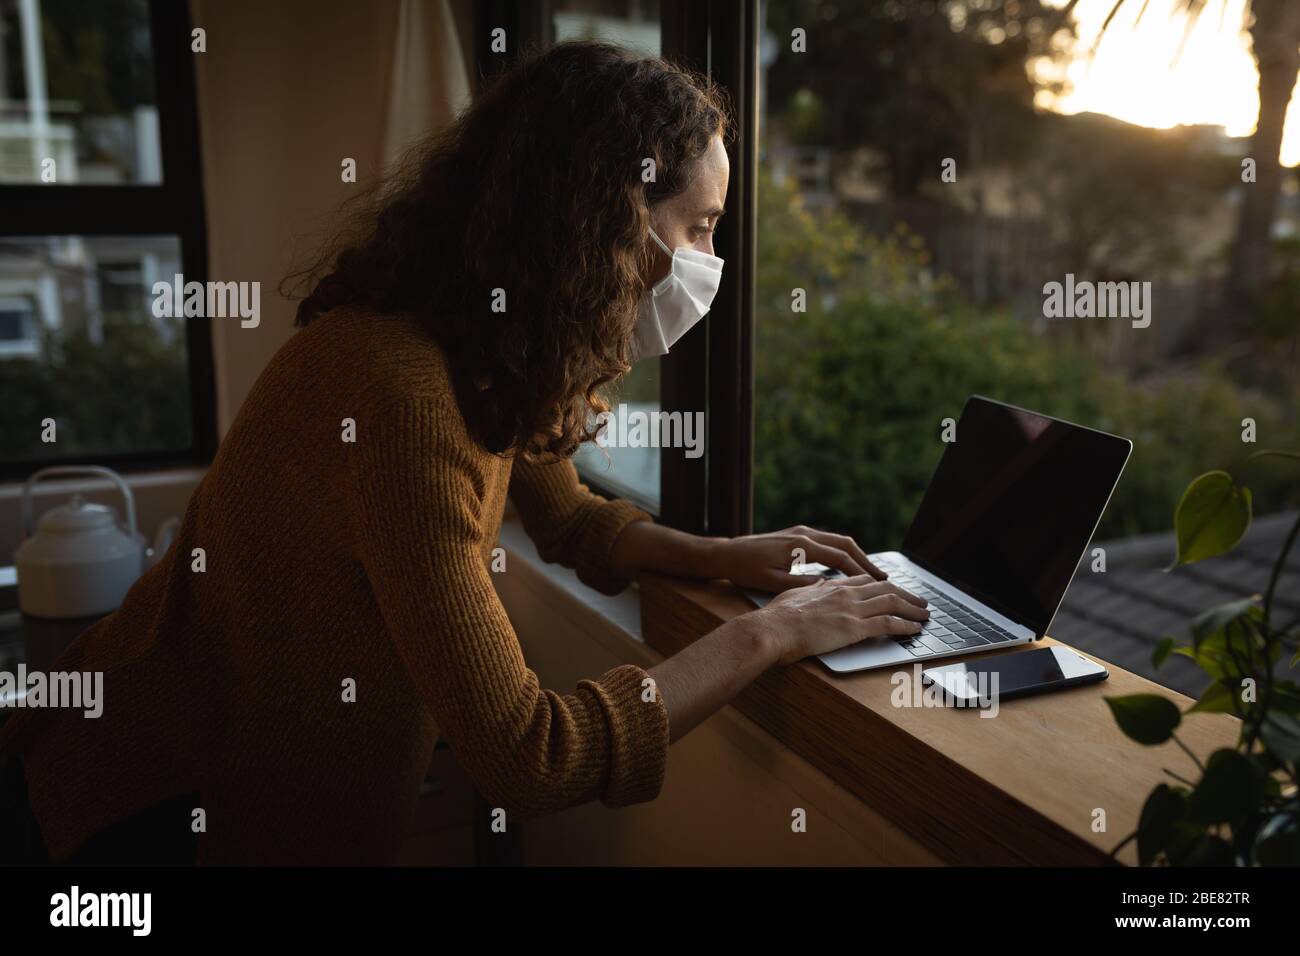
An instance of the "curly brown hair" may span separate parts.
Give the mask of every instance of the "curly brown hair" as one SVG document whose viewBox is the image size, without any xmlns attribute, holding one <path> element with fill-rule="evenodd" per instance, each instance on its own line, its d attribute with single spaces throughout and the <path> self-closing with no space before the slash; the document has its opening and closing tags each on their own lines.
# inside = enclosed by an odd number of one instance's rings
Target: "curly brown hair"
<svg viewBox="0 0 1300 956">
<path fill-rule="evenodd" d="M 420 316 L 447 355 L 460 409 L 471 434 L 487 451 L 568 454 L 593 437 L 592 420 L 609 406 L 600 392 L 628 370 L 630 339 L 653 250 L 648 234 L 650 206 L 685 190 L 714 135 L 729 141 L 733 129 L 726 97 L 709 79 L 659 58 L 640 56 L 612 45 L 581 40 L 534 51 L 496 78 L 459 117 L 408 152 L 393 173 L 370 191 L 314 264 L 295 275 L 311 289 L 296 310 L 299 326 L 339 306 L 366 306 L 381 314 L 412 313 Z M 497 289 L 505 291 L 505 312 L 491 310 Z M 643 162 L 654 159 L 654 181 L 643 182 Z"/>
</svg>

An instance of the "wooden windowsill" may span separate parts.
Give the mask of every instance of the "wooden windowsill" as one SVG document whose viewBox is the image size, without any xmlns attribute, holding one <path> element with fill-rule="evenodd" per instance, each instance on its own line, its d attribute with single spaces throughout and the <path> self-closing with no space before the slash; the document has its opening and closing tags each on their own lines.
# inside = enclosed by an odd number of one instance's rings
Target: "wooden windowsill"
<svg viewBox="0 0 1300 956">
<path fill-rule="evenodd" d="M 1175 743 L 1148 748 L 1131 741 L 1120 732 L 1103 698 L 1136 693 L 1161 693 L 1186 710 L 1192 700 L 1106 662 L 1107 681 L 1052 694 L 1002 701 L 995 717 L 982 717 L 976 709 L 894 706 L 893 668 L 839 676 L 813 660 L 769 671 L 736 699 L 734 707 L 947 863 L 962 865 L 1095 865 L 1107 863 L 1114 847 L 1135 828 L 1144 801 L 1155 784 L 1170 781 L 1165 768 L 1185 776 L 1195 768 Z M 739 590 L 726 582 L 697 582 L 647 574 L 641 578 L 642 637 L 650 647 L 668 657 L 753 605 Z M 1235 717 L 1197 713 L 1184 719 L 1178 738 L 1202 759 L 1218 748 L 1234 746 L 1239 732 Z M 1020 653 L 1055 642 L 1048 638 L 1038 643 L 989 653 Z M 1137 863 L 1132 842 L 1117 856 L 1120 863 Z"/>
</svg>

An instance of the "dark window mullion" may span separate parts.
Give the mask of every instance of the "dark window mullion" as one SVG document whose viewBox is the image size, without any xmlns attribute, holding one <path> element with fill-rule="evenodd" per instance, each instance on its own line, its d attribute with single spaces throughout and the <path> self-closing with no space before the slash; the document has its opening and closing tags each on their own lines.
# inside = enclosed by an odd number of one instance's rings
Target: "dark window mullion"
<svg viewBox="0 0 1300 956">
<path fill-rule="evenodd" d="M 734 110 L 737 134 L 729 150 L 731 177 L 725 216 L 715 237 L 715 251 L 726 263 L 717 297 L 708 317 L 662 360 L 662 399 L 665 410 L 707 410 L 707 439 L 704 459 L 688 462 L 678 450 L 665 450 L 662 460 L 664 521 L 685 530 L 720 535 L 740 535 L 752 530 L 753 392 L 752 326 L 755 252 L 756 90 L 757 22 L 755 0 L 668 0 L 663 7 L 665 55 L 711 76 L 727 92 Z"/>
<path fill-rule="evenodd" d="M 191 200 L 174 186 L 100 185 L 20 185 L 0 187 L 0 204 L 3 208 L 3 216 L 0 220 L 0 235 L 11 236 L 59 235 L 182 235 L 185 224 L 178 212 Z"/>
<path fill-rule="evenodd" d="M 661 519 L 670 526 L 694 533 L 705 533 L 708 529 L 707 496 L 710 442 L 708 437 L 714 428 L 711 418 L 706 418 L 706 455 L 696 459 L 687 459 L 681 449 L 661 449 Z M 717 321 L 716 309 L 674 346 L 668 355 L 660 359 L 660 400 L 663 410 L 690 412 L 708 409 L 708 370 L 709 326 Z M 709 71 L 709 3 L 701 0 L 664 0 L 661 9 L 661 50 L 664 57 L 702 73 Z M 730 277 L 724 268 L 724 287 Z M 724 223 L 732 215 L 729 207 Z"/>
<path fill-rule="evenodd" d="M 182 270 L 187 282 L 208 280 L 208 250 L 199 129 L 197 85 L 194 57 L 201 54 L 192 53 L 191 22 L 188 4 L 153 0 L 151 7 L 151 26 L 159 117 L 164 186 L 168 200 L 174 203 L 172 232 L 181 235 Z M 210 319 L 197 317 L 186 318 L 186 341 L 192 417 L 193 454 L 199 462 L 209 463 L 216 453 L 217 439 L 215 370 L 212 352 Z M 272 295 L 275 290 L 261 290 Z"/>
<path fill-rule="evenodd" d="M 757 13 L 755 0 L 712 0 L 710 7 L 710 75 L 730 94 L 737 134 L 730 151 L 731 170 L 726 217 L 715 241 L 716 253 L 726 261 L 717 307 L 710 313 L 708 357 L 708 529 L 711 534 L 734 536 L 751 532 L 753 521 L 753 326 L 756 256 L 757 87 Z"/>
</svg>

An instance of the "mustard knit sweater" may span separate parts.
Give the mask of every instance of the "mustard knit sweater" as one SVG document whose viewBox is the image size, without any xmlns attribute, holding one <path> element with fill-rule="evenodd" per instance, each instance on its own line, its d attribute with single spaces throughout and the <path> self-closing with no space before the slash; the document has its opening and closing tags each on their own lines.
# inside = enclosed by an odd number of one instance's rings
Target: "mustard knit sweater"
<svg viewBox="0 0 1300 956">
<path fill-rule="evenodd" d="M 0 747 L 21 754 L 34 813 L 52 858 L 63 859 L 92 832 L 174 795 L 197 791 L 207 820 L 198 855 L 202 863 L 388 863 L 395 855 L 437 740 L 444 737 L 485 798 L 513 820 L 597 798 L 614 807 L 655 798 L 662 784 L 669 736 L 663 699 L 643 700 L 641 668 L 622 665 L 564 695 L 539 688 L 493 586 L 489 564 L 508 492 L 543 557 L 573 567 L 587 584 L 611 594 L 626 585 L 607 570 L 612 543 L 627 523 L 648 517 L 627 503 L 601 499 L 580 485 L 571 462 L 533 463 L 490 455 L 469 437 L 439 348 L 411 319 L 338 310 L 297 332 L 262 373 L 192 499 L 172 549 L 131 590 L 120 609 L 76 639 L 54 669 L 104 672 L 103 716 L 91 720 L 77 710 L 14 711 L 0 730 Z M 355 421 L 355 442 L 344 441 L 344 419 Z M 195 571 L 195 549 L 202 549 L 205 570 Z"/>
</svg>

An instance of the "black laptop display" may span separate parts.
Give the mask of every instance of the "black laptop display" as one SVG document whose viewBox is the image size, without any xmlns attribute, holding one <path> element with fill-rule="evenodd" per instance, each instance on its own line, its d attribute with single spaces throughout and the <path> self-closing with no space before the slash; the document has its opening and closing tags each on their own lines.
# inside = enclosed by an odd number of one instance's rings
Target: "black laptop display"
<svg viewBox="0 0 1300 956">
<path fill-rule="evenodd" d="M 1043 416 L 976 396 L 969 399 L 957 425 L 956 440 L 948 445 L 900 550 L 908 558 L 1042 636 L 1047 630 L 1116 485 L 1133 446 L 1127 439 Z"/>
</svg>

